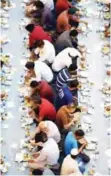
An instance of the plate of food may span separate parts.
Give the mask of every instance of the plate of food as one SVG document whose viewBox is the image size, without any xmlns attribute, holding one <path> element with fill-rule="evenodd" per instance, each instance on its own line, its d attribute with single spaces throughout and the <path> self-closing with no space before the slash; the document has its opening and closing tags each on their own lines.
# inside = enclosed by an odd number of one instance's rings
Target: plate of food
<svg viewBox="0 0 111 176">
<path fill-rule="evenodd" d="M 107 85 L 105 85 L 102 90 L 104 94 L 108 94 L 109 96 L 111 93 L 111 86 Z"/>
<path fill-rule="evenodd" d="M 111 10 L 109 8 L 105 6 L 103 9 L 104 12 L 109 12 Z"/>
<path fill-rule="evenodd" d="M 79 70 L 84 71 L 88 69 L 88 68 L 86 64 L 87 63 L 81 62 L 79 66 Z"/>
<path fill-rule="evenodd" d="M 110 18 L 110 12 L 105 12 L 104 14 L 104 18 L 105 20 L 109 20 Z"/>
<path fill-rule="evenodd" d="M 96 144 L 94 143 L 90 143 L 86 146 L 86 150 L 91 151 L 95 151 L 96 149 Z"/>
<path fill-rule="evenodd" d="M 111 76 L 111 68 L 109 68 L 106 72 L 107 76 Z"/>
<path fill-rule="evenodd" d="M 3 174 L 4 173 L 8 172 L 8 168 L 11 166 L 10 163 L 4 161 L 4 160 L 3 156 L 0 156 L 0 170 Z"/>
<path fill-rule="evenodd" d="M 27 163 L 27 161 L 32 159 L 30 154 L 26 153 L 23 155 L 23 161 L 26 161 Z"/>
<path fill-rule="evenodd" d="M 87 78 L 88 76 L 88 72 L 86 71 L 80 71 L 79 73 L 80 77 Z"/>
<path fill-rule="evenodd" d="M 111 115 L 111 106 L 109 105 L 110 106 L 105 106 L 104 109 L 104 114 L 106 117 L 110 117 Z"/>
<path fill-rule="evenodd" d="M 3 45 L 1 44 L 6 44 L 10 42 L 10 41 L 8 37 L 4 35 L 3 34 L 0 38 L 0 44 Z"/>
<path fill-rule="evenodd" d="M 110 52 L 110 47 L 108 43 L 106 46 L 105 44 L 102 48 L 102 53 L 106 55 L 108 55 Z"/>
</svg>

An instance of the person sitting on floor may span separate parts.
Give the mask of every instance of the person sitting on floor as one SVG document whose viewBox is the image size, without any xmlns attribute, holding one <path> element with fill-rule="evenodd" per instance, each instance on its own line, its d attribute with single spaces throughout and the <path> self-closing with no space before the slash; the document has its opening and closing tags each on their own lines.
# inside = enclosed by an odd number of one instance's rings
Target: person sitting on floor
<svg viewBox="0 0 111 176">
<path fill-rule="evenodd" d="M 59 108 L 65 105 L 68 105 L 74 103 L 74 105 L 76 105 L 77 107 L 78 103 L 78 88 L 79 84 L 77 80 L 76 79 L 68 82 L 67 81 L 67 85 L 65 85 L 59 89 L 59 92 L 58 90 L 56 100 L 55 102 L 56 110 L 59 110 Z"/>
<path fill-rule="evenodd" d="M 44 29 L 49 30 L 55 28 L 55 24 L 54 21 L 55 21 L 53 17 L 53 14 L 50 8 L 44 5 L 44 3 L 40 1 L 38 1 L 36 2 L 37 10 L 38 11 L 39 11 L 41 17 L 40 18 L 40 25 L 43 26 Z"/>
<path fill-rule="evenodd" d="M 33 94 L 37 94 L 38 95 L 39 93 L 40 97 L 41 97 L 46 99 L 52 103 L 54 102 L 54 93 L 52 88 L 46 81 L 42 81 L 38 82 L 36 80 L 32 80 L 34 81 L 31 81 L 30 85 L 31 89 L 31 96 Z"/>
<path fill-rule="evenodd" d="M 69 66 L 69 68 L 66 67 L 61 70 L 57 75 L 56 80 L 56 90 L 59 91 L 63 86 L 67 85 L 69 81 L 70 81 L 72 77 L 72 72 L 73 74 L 73 81 L 77 76 L 77 70 L 76 72 L 77 68 L 77 59 L 76 58 L 78 57 L 76 57 L 72 64 Z M 74 79 L 74 75 L 75 73 L 75 77 Z"/>
<path fill-rule="evenodd" d="M 37 1 L 33 1 L 28 3 L 27 3 L 25 7 L 25 15 L 28 17 L 34 17 L 36 14 L 37 10 L 37 6 L 36 5 Z"/>
<path fill-rule="evenodd" d="M 57 54 L 63 50 L 64 49 L 68 47 L 72 47 L 73 49 L 73 47 L 77 49 L 78 45 L 77 34 L 78 36 L 78 31 L 76 30 L 69 30 L 64 32 L 57 38 L 55 46 L 56 50 L 56 52 Z"/>
<path fill-rule="evenodd" d="M 32 155 L 33 159 L 28 161 L 28 167 L 32 170 L 37 169 L 41 171 L 41 170 L 44 171 L 44 170 L 47 166 L 49 167 L 53 167 L 53 166 L 58 164 L 59 155 L 60 155 L 59 149 L 57 144 L 55 140 L 51 138 L 48 138 L 46 134 L 47 133 L 39 132 L 41 133 L 37 134 L 36 139 L 38 139 L 38 143 L 36 143 L 37 146 L 41 146 L 42 148 L 39 152 L 35 153 Z"/>
<path fill-rule="evenodd" d="M 80 121 L 80 114 L 81 110 L 78 108 L 75 109 L 75 106 L 72 104 L 68 104 L 70 105 L 62 106 L 57 112 L 56 119 L 56 123 L 59 128 L 60 132 L 63 134 L 67 134 L 67 133 L 71 128 L 72 126 L 76 126 L 77 122 Z"/>
<path fill-rule="evenodd" d="M 58 143 L 59 143 L 61 139 L 61 135 L 58 128 L 56 124 L 51 121 L 47 120 L 45 121 L 41 121 L 38 125 L 35 132 L 34 133 L 31 137 L 32 140 L 35 136 L 37 134 L 41 132 L 42 132 L 46 133 L 48 138 L 52 138 Z"/>
<path fill-rule="evenodd" d="M 80 171 L 79 166 L 76 160 L 76 159 L 78 156 L 78 149 L 72 149 L 69 155 L 67 155 L 64 159 L 62 164 L 61 171 L 60 175 L 63 176 L 61 175 L 74 176 L 82 176 L 81 172 Z"/>
<path fill-rule="evenodd" d="M 53 74 L 52 71 L 49 66 L 45 63 L 38 60 L 34 62 L 27 62 L 25 66 L 30 72 L 29 71 L 28 77 L 30 77 L 31 78 L 34 73 L 35 76 L 37 81 L 39 82 L 43 80 L 47 81 L 48 83 L 52 82 L 53 78 Z"/>
<path fill-rule="evenodd" d="M 37 25 L 36 27 L 34 24 L 28 24 L 25 28 L 29 33 L 29 48 L 32 49 L 33 49 L 33 45 L 36 40 L 47 40 L 51 42 L 52 42 L 52 38 L 51 35 L 50 35 L 46 32 L 44 30 L 41 26 Z"/>
<path fill-rule="evenodd" d="M 37 110 L 38 112 L 37 117 L 36 115 L 35 119 L 37 122 L 41 122 L 43 120 L 50 120 L 54 122 L 56 121 L 56 111 L 54 105 L 52 104 L 47 100 L 43 98 L 42 98 L 38 95 L 39 96 L 35 95 L 32 95 L 31 99 L 32 103 L 32 108 Z"/>
<path fill-rule="evenodd" d="M 63 32 L 71 29 L 71 25 L 69 23 L 70 19 L 71 20 L 81 23 L 85 23 L 87 26 L 88 23 L 84 21 L 79 19 L 77 16 L 81 14 L 80 13 L 79 9 L 72 7 L 74 8 L 71 8 L 63 12 L 58 16 L 57 21 L 57 31 L 58 33 L 62 33 Z"/>
<path fill-rule="evenodd" d="M 69 24 L 69 20 L 72 19 L 73 15 L 76 13 L 77 9 L 78 8 L 70 8 L 70 9 L 63 11 L 57 18 L 57 32 L 59 33 L 63 33 L 63 32 L 71 29 L 71 26 Z"/>
<path fill-rule="evenodd" d="M 38 57 L 36 58 L 40 59 L 38 60 L 44 62 L 48 64 L 52 64 L 54 62 L 55 58 L 55 49 L 53 45 L 53 44 L 46 40 L 39 40 L 35 42 L 34 45 L 33 49 L 36 51 L 34 51 L 35 53 Z"/>
<path fill-rule="evenodd" d="M 80 130 L 75 131 L 75 133 L 71 132 L 68 133 L 65 140 L 64 147 L 65 154 L 66 156 L 70 154 L 71 150 L 76 148 L 77 150 L 78 148 L 78 155 L 77 160 L 80 165 L 79 166 L 81 172 L 84 173 L 85 169 L 85 164 L 87 164 L 90 160 L 90 159 L 87 155 L 83 153 L 83 151 L 85 148 L 87 144 L 87 142 L 84 137 L 84 135 L 85 135 L 83 130 L 79 129 Z"/>
<path fill-rule="evenodd" d="M 57 112 L 60 108 L 61 107 L 65 105 L 68 105 L 74 103 L 73 96 L 67 85 L 64 86 L 60 89 L 59 90 L 57 93 L 55 104 Z"/>
<path fill-rule="evenodd" d="M 74 48 L 69 47 L 63 50 L 58 54 L 57 55 L 55 58 L 55 59 L 52 65 L 52 68 L 54 72 L 58 72 L 64 68 L 66 67 L 69 68 L 73 61 L 76 60 L 77 60 L 78 56 L 80 58 L 82 58 L 82 56 L 78 50 Z"/>
</svg>

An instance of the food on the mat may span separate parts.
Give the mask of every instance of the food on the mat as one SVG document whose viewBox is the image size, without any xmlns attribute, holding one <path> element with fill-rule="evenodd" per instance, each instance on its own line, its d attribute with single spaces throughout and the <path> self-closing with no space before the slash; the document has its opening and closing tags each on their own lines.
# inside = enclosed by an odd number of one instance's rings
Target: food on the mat
<svg viewBox="0 0 111 176">
<path fill-rule="evenodd" d="M 104 108 L 104 112 L 105 116 L 110 116 L 111 114 L 111 105 L 106 106 Z"/>
<path fill-rule="evenodd" d="M 31 156 L 27 153 L 23 155 L 23 161 L 27 161 L 31 159 Z"/>
<path fill-rule="evenodd" d="M 110 9 L 108 7 L 104 7 L 103 10 L 104 12 L 108 12 Z"/>
<path fill-rule="evenodd" d="M 106 12 L 104 15 L 104 19 L 109 20 L 110 18 L 110 12 Z"/>
<path fill-rule="evenodd" d="M 11 166 L 10 163 L 4 161 L 4 160 L 3 156 L 0 156 L 0 169 L 1 173 L 5 173 L 8 172 L 8 168 Z"/>
<path fill-rule="evenodd" d="M 110 46 L 108 45 L 104 45 L 102 49 L 102 53 L 106 55 L 108 55 L 110 52 Z"/>
<path fill-rule="evenodd" d="M 105 83 L 102 88 L 102 90 L 104 94 L 109 94 L 110 96 L 111 92 L 111 86 L 110 85 Z"/>
<path fill-rule="evenodd" d="M 106 74 L 109 76 L 111 75 L 111 69 L 107 70 Z"/>
</svg>

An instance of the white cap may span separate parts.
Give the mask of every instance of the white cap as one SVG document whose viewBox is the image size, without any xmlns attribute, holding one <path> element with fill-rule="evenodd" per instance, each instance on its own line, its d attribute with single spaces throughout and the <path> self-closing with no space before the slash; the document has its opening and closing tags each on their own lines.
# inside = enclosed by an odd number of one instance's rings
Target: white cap
<svg viewBox="0 0 111 176">
<path fill-rule="evenodd" d="M 71 150 L 71 155 L 75 156 L 78 155 L 78 149 L 75 148 Z"/>
</svg>

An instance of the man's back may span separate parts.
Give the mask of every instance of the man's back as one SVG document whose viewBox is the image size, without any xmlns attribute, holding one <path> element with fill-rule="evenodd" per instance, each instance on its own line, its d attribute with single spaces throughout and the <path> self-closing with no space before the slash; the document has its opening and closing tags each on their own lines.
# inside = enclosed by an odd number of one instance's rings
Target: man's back
<svg viewBox="0 0 111 176">
<path fill-rule="evenodd" d="M 70 154 L 71 150 L 74 148 L 78 148 L 77 140 L 76 139 L 73 133 L 74 132 L 69 132 L 67 136 L 66 137 L 64 147 L 65 153 L 66 155 Z"/>
<path fill-rule="evenodd" d="M 58 73 L 56 81 L 56 89 L 59 90 L 65 85 L 67 85 L 67 82 L 71 77 L 70 73 L 69 73 L 67 68 L 62 69 L 59 73 Z"/>
<path fill-rule="evenodd" d="M 48 130 L 47 134 L 48 138 L 53 138 L 57 143 L 60 142 L 61 136 L 59 130 L 57 126 L 54 122 L 47 120 L 43 122 L 46 124 L 46 125 L 48 129 Z M 53 130 L 52 131 L 52 129 L 53 129 Z"/>
<path fill-rule="evenodd" d="M 40 109 L 39 113 L 39 117 L 43 119 L 40 120 L 46 119 L 44 118 L 49 118 L 47 119 L 55 121 L 56 117 L 56 111 L 54 105 L 47 100 L 43 98 L 42 99 L 42 103 L 40 104 L 40 108 L 38 109 Z"/>
<path fill-rule="evenodd" d="M 51 82 L 53 78 L 53 74 L 52 71 L 49 66 L 45 63 L 38 60 L 36 61 L 35 62 L 35 68 L 34 68 L 37 80 L 38 81 L 44 80 L 48 82 Z"/>
<path fill-rule="evenodd" d="M 35 26 L 35 27 L 32 32 L 31 34 L 30 32 L 29 39 L 29 43 L 30 47 L 32 47 L 35 41 L 38 40 L 47 40 L 51 42 L 52 40 L 50 35 L 46 32 L 44 30 L 41 26 Z"/>
<path fill-rule="evenodd" d="M 57 32 L 61 33 L 71 28 L 70 27 L 68 20 L 67 11 L 65 11 L 63 12 L 58 16 L 57 21 Z"/>
<path fill-rule="evenodd" d="M 82 175 L 79 170 L 78 164 L 76 160 L 72 159 L 70 155 L 69 155 L 64 159 L 61 169 L 61 175 L 67 175 L 78 176 L 82 176 Z"/>
<path fill-rule="evenodd" d="M 59 157 L 59 149 L 57 144 L 54 139 L 50 138 L 49 138 L 47 142 L 45 143 L 43 148 L 41 152 L 43 156 L 44 155 L 45 155 L 47 159 L 47 163 L 45 163 L 49 165 L 53 165 L 57 164 Z"/>
<path fill-rule="evenodd" d="M 67 48 L 68 47 L 73 47 L 69 33 L 70 33 L 70 31 L 66 31 L 62 33 L 58 38 L 56 42 L 56 47 L 58 48 L 59 47 L 63 49 Z"/>
</svg>

